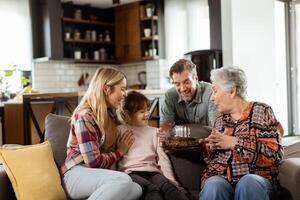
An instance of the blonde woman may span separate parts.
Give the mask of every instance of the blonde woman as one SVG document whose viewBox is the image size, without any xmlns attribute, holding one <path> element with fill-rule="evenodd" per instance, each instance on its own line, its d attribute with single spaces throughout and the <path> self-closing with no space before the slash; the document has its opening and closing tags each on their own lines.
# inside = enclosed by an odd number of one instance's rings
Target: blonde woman
<svg viewBox="0 0 300 200">
<path fill-rule="evenodd" d="M 133 182 L 127 174 L 111 170 L 109 168 L 117 162 L 128 150 L 134 141 L 132 133 L 128 131 L 121 137 L 117 139 L 117 125 L 119 124 L 115 116 L 115 110 L 126 95 L 126 79 L 123 73 L 113 68 L 99 68 L 92 79 L 88 89 L 84 96 L 72 115 L 71 128 L 67 146 L 67 157 L 65 162 L 61 167 L 61 172 L 63 175 L 63 181 L 65 189 L 70 198 L 74 199 L 105 200 L 129 200 L 138 199 L 141 195 L 142 191 L 139 185 Z"/>
</svg>

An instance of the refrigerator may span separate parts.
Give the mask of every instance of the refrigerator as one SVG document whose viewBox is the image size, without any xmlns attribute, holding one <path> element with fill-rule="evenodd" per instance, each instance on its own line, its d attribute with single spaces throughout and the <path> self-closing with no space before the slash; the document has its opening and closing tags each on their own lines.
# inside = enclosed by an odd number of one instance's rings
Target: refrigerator
<svg viewBox="0 0 300 200">
<path fill-rule="evenodd" d="M 191 60 L 197 67 L 197 71 L 198 79 L 203 81 L 210 82 L 210 72 L 212 69 L 221 68 L 223 64 L 222 59 L 222 50 L 198 50 L 196 51 L 192 51 L 184 54 L 184 57 L 187 59 Z"/>
</svg>

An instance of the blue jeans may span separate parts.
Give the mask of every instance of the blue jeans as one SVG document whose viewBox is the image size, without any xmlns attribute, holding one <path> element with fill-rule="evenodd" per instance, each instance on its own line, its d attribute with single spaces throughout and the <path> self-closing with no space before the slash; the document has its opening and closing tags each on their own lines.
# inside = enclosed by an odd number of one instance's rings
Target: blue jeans
<svg viewBox="0 0 300 200">
<path fill-rule="evenodd" d="M 68 171 L 65 174 L 63 178 L 63 182 L 65 190 L 70 198 L 75 199 L 79 199 L 98 200 L 137 200 L 142 194 L 142 190 L 140 186 L 132 181 L 130 177 L 126 174 L 121 172 L 105 169 L 97 168 L 90 168 L 80 165 L 78 165 L 73 167 Z"/>
<path fill-rule="evenodd" d="M 272 186 L 270 182 L 266 179 L 260 176 L 252 174 L 248 174 L 243 176 L 238 182 L 234 188 L 228 181 L 223 178 L 219 176 L 213 176 L 207 179 L 199 195 L 199 200 L 238 200 L 267 200 L 271 199 L 272 195 Z"/>
</svg>

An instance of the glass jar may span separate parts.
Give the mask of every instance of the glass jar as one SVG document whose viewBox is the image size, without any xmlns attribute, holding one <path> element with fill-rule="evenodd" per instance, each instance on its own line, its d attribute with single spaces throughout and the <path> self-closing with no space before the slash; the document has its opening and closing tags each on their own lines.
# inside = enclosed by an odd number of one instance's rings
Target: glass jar
<svg viewBox="0 0 300 200">
<path fill-rule="evenodd" d="M 97 40 L 96 36 L 97 38 L 97 32 L 94 30 L 92 30 L 91 33 L 91 39 L 92 41 L 96 41 Z"/>
<path fill-rule="evenodd" d="M 83 19 L 82 18 L 82 13 L 80 9 L 76 9 L 78 10 L 75 10 L 74 17 L 74 19 L 79 20 Z"/>
</svg>

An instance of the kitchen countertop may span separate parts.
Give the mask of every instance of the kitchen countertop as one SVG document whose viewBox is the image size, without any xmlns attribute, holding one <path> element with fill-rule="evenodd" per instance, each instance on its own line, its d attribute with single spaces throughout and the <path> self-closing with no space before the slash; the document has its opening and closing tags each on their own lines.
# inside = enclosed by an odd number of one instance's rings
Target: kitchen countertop
<svg viewBox="0 0 300 200">
<path fill-rule="evenodd" d="M 168 89 L 146 89 L 142 90 L 135 90 L 142 93 L 146 95 L 155 95 L 155 94 L 159 95 L 163 95 L 167 90 Z M 130 91 L 129 89 L 128 91 Z"/>
<path fill-rule="evenodd" d="M 83 91 L 81 92 L 62 92 L 44 93 L 25 94 L 24 93 L 23 98 L 32 99 L 43 99 L 47 98 L 64 97 L 74 97 L 79 96 L 79 97 L 83 96 L 85 92 Z M 138 89 L 140 90 L 135 90 L 147 96 L 147 95 L 156 96 L 158 97 L 163 95 L 166 91 L 168 89 Z M 23 103 L 22 100 L 11 100 L 4 102 L 0 102 L 0 107 L 3 107 L 5 103 L 6 104 L 21 104 Z M 129 89 L 126 91 L 130 91 L 133 89 Z"/>
<path fill-rule="evenodd" d="M 44 98 L 61 97 L 68 97 L 79 96 L 83 96 L 84 94 L 84 92 L 57 92 L 53 93 L 41 93 L 27 94 L 23 94 L 23 98 L 28 98 L 33 99 Z"/>
<path fill-rule="evenodd" d="M 23 98 L 32 98 L 30 99 L 41 98 L 58 97 L 66 97 L 79 96 L 83 96 L 85 92 L 83 91 L 81 92 L 64 92 L 46 93 L 41 93 L 29 94 L 25 94 L 24 93 Z M 135 90 L 142 93 L 146 95 L 163 95 L 166 91 L 166 89 L 142 89 L 138 90 Z M 131 89 L 127 90 L 130 91 L 131 91 Z"/>
</svg>

